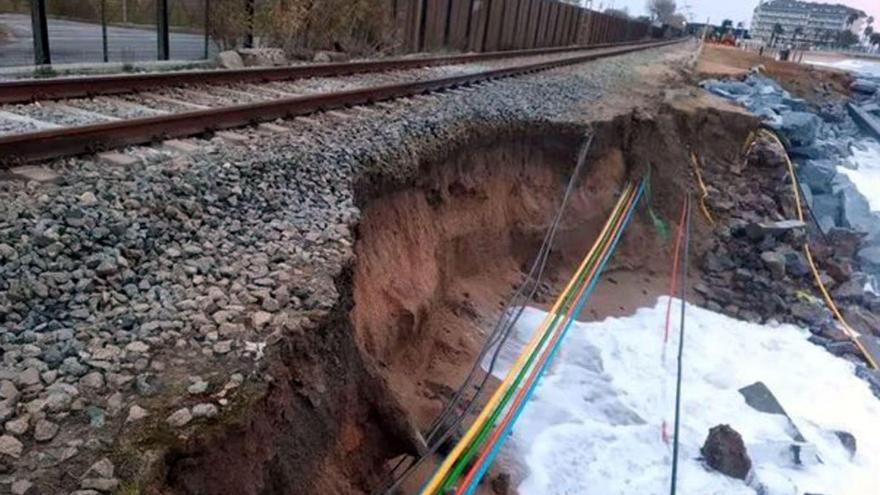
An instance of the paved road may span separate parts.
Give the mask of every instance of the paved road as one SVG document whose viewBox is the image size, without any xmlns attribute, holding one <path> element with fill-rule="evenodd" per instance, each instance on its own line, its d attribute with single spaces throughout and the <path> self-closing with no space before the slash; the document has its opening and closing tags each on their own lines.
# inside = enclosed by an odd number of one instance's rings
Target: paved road
<svg viewBox="0 0 880 495">
<path fill-rule="evenodd" d="M 52 62 L 57 64 L 99 62 L 103 62 L 101 32 L 101 25 L 72 21 L 48 19 Z M 157 60 L 157 36 L 155 30 L 115 27 L 110 26 L 108 30 L 109 61 L 128 62 Z M 13 33 L 11 39 L 0 42 L 0 67 L 27 65 L 33 65 L 33 42 L 30 15 L 3 13 L 0 17 L 0 24 Z M 170 33 L 171 58 L 179 60 L 194 60 L 203 58 L 204 39 L 201 34 Z"/>
</svg>

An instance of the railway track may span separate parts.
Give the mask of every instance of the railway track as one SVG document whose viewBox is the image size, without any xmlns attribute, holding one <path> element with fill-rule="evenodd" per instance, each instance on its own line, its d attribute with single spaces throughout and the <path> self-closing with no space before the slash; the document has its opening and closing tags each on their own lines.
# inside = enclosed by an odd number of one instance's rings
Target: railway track
<svg viewBox="0 0 880 495">
<path fill-rule="evenodd" d="M 166 139 L 190 136 L 263 122 L 446 90 L 676 43 L 681 39 L 575 48 L 559 48 L 458 56 L 281 68 L 96 77 L 5 83 L 0 84 L 0 114 L 0 119 L 13 127 L 12 133 L 0 124 L 0 147 L 0 168 L 46 159 L 94 152 Z M 368 81 L 350 81 L 346 76 L 375 73 Z M 43 101 L 24 103 L 26 93 L 29 100 L 39 96 Z M 24 88 L 28 82 L 32 90 Z"/>
</svg>

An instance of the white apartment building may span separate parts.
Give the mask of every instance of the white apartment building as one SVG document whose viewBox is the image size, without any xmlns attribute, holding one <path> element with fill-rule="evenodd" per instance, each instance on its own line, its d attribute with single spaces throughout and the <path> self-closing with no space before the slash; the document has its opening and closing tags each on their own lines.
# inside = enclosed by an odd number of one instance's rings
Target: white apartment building
<svg viewBox="0 0 880 495">
<path fill-rule="evenodd" d="M 751 24 L 750 33 L 753 37 L 768 42 L 771 38 L 774 26 L 778 23 L 783 29 L 783 33 L 777 38 L 781 41 L 791 41 L 799 27 L 800 31 L 797 37 L 797 42 L 821 45 L 833 40 L 839 31 L 848 30 L 859 35 L 865 24 L 866 16 L 865 12 L 840 4 L 817 3 L 794 0 L 764 0 L 755 8 Z"/>
</svg>

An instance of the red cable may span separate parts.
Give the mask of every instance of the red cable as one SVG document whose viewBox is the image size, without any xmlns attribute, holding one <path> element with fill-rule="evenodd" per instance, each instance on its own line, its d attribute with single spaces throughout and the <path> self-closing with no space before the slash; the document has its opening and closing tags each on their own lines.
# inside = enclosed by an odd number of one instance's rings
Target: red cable
<svg viewBox="0 0 880 495">
<path fill-rule="evenodd" d="M 555 332 L 550 343 L 545 348 L 538 363 L 534 365 L 533 370 L 526 382 L 519 390 L 515 399 L 502 420 L 495 428 L 492 435 L 486 443 L 477 460 L 471 467 L 456 491 L 456 495 L 462 495 L 470 484 L 476 473 L 500 435 L 504 430 L 521 402 L 527 391 L 537 377 L 536 371 L 541 368 L 549 355 L 549 351 L 553 348 L 561 335 L 561 332 Z M 627 207 L 620 216 L 609 238 L 610 240 L 616 235 L 625 219 L 629 210 L 632 206 L 636 195 L 634 190 L 628 202 Z M 585 281 L 589 281 L 595 276 L 599 263 L 594 263 Z M 583 283 L 573 301 L 579 300 L 589 283 Z M 607 242 L 597 259 L 602 259 L 610 248 L 611 242 Z M 571 305 L 566 312 L 566 321 L 573 317 L 572 313 L 576 305 Z"/>
<path fill-rule="evenodd" d="M 686 199 L 683 204 L 674 250 L 673 266 L 669 292 L 669 299 L 667 307 L 664 332 L 664 344 L 668 341 L 671 316 L 672 299 L 675 293 L 677 286 L 677 280 L 680 248 L 683 236 L 686 207 Z"/>
<path fill-rule="evenodd" d="M 668 342 L 671 317 L 671 312 L 673 297 L 676 291 L 681 242 L 682 241 L 687 204 L 687 198 L 684 199 L 682 211 L 678 227 L 678 231 L 674 248 L 672 273 L 670 283 L 669 295 L 666 313 L 663 341 L 664 345 L 664 356 L 665 354 L 665 347 Z M 664 443 L 669 444 L 669 437 L 667 429 L 667 424 L 664 417 L 662 424 L 661 431 L 661 436 Z"/>
</svg>

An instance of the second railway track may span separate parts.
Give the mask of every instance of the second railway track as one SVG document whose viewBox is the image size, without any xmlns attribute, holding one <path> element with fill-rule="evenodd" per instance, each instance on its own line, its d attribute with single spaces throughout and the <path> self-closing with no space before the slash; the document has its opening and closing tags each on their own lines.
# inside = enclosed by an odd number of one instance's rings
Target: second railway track
<svg viewBox="0 0 880 495">
<path fill-rule="evenodd" d="M 130 145 L 142 144 L 157 140 L 190 136 L 278 119 L 307 115 L 312 113 L 372 103 L 461 87 L 495 79 L 509 77 L 663 46 L 681 41 L 681 39 L 596 46 L 590 48 L 534 50 L 507 53 L 494 59 L 487 54 L 417 60 L 413 69 L 436 66 L 521 58 L 525 60 L 505 66 L 480 70 L 455 70 L 453 76 L 433 68 L 425 78 L 423 74 L 408 75 L 392 82 L 349 88 L 342 81 L 306 94 L 272 86 L 218 87 L 210 89 L 226 93 L 222 100 L 233 102 L 212 107 L 202 99 L 211 97 L 194 89 L 178 88 L 179 98 L 151 97 L 160 104 L 176 105 L 178 111 L 157 111 L 144 104 L 137 93 L 113 110 L 117 115 L 107 115 L 101 111 L 101 99 L 89 100 L 89 106 L 71 107 L 62 103 L 36 104 L 27 108 L 40 112 L 56 108 L 73 120 L 86 121 L 85 125 L 70 125 L 65 122 L 51 123 L 35 130 L 0 137 L 0 168 L 33 161 L 100 151 Z M 119 88 L 115 93 L 129 93 L 146 89 L 129 83 L 124 89 Z M 37 126 L 41 121 L 24 115 L 20 121 L 23 125 Z M 248 84 L 247 80 L 217 80 L 209 81 L 215 84 Z M 261 79 L 267 81 L 316 76 L 308 75 L 292 76 L 288 75 Z M 346 69 L 339 73 L 348 75 L 371 71 L 362 67 L 356 71 Z M 373 71 L 404 70 L 400 67 L 376 67 Z M 0 117 L 18 117 L 0 109 Z M 88 95 L 103 93 L 97 85 Z M 0 101 L 4 101 L 2 94 L 6 86 L 0 84 Z M 169 84 L 176 86 L 188 83 L 179 80 Z M 322 64 L 322 71 L 328 66 L 346 64 Z M 6 101 L 14 100 L 13 96 L 6 96 Z M 426 60 L 439 61 L 425 64 Z"/>
</svg>

